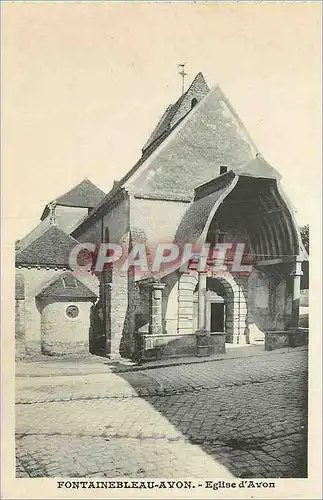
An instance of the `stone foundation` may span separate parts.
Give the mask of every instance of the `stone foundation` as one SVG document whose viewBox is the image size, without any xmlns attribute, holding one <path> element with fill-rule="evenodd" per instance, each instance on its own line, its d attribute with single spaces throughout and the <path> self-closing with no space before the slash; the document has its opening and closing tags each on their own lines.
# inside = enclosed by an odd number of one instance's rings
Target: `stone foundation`
<svg viewBox="0 0 323 500">
<path fill-rule="evenodd" d="M 308 336 L 309 330 L 305 328 L 298 328 L 284 331 L 270 331 L 265 333 L 265 350 L 269 351 L 282 348 L 289 347 L 297 347 L 301 346 L 308 345 Z"/>
<path fill-rule="evenodd" d="M 43 342 L 42 347 L 42 354 L 53 356 L 80 355 L 84 355 L 89 353 L 89 343 L 80 341 L 72 342 L 57 341 L 55 342 Z"/>
<path fill-rule="evenodd" d="M 158 335 L 144 334 L 138 334 L 138 360 L 143 361 L 162 359 L 173 357 L 200 356 L 215 354 L 225 352 L 225 333 L 211 333 L 208 339 L 208 345 L 202 349 L 197 346 L 197 337 L 195 333 L 194 334 L 176 335 L 162 334 Z"/>
<path fill-rule="evenodd" d="M 36 357 L 41 355 L 41 345 L 40 341 L 27 341 L 26 344 L 25 354 L 28 356 L 36 356 Z"/>
<path fill-rule="evenodd" d="M 15 346 L 15 360 L 19 360 L 24 359 L 24 358 L 26 355 L 26 348 L 25 343 L 24 341 L 20 339 L 16 339 Z"/>
</svg>

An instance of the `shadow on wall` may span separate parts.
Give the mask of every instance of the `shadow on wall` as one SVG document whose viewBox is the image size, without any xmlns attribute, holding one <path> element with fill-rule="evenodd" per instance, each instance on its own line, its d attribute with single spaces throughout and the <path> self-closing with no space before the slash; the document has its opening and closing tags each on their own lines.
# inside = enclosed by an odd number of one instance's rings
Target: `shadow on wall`
<svg viewBox="0 0 323 500">
<path fill-rule="evenodd" d="M 94 355 L 106 357 L 106 337 L 104 329 L 104 319 L 102 302 L 98 301 L 96 304 L 91 307 L 90 314 L 89 342 L 89 352 Z"/>
</svg>

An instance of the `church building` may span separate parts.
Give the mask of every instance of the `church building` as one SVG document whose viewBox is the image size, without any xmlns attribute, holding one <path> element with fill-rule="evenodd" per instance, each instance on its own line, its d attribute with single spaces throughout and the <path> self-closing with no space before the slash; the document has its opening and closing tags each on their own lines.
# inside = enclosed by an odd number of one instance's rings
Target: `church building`
<svg viewBox="0 0 323 500">
<path fill-rule="evenodd" d="M 235 111 L 219 87 L 210 88 L 200 72 L 190 86 L 174 104 L 168 106 L 143 148 L 141 158 L 106 195 L 88 179 L 45 207 L 40 224 L 24 238 L 16 243 L 16 341 L 18 357 L 33 351 L 51 355 L 87 352 L 116 359 L 120 357 L 142 360 L 173 356 L 199 355 L 224 352 L 227 344 L 241 345 L 264 342 L 266 332 L 283 332 L 298 327 L 302 264 L 308 257 L 302 243 L 293 210 L 281 188 L 280 175 L 261 155 Z M 236 274 L 227 267 L 224 273 L 211 268 L 202 270 L 194 263 L 184 270 L 178 263 L 155 275 L 144 276 L 135 268 L 126 270 L 116 265 L 110 265 L 101 272 L 85 268 L 83 273 L 71 268 L 69 257 L 74 245 L 108 243 L 120 244 L 128 255 L 137 244 L 144 244 L 147 249 L 154 249 L 161 243 L 202 245 L 209 244 L 213 246 L 235 242 L 246 245 L 251 272 Z"/>
</svg>

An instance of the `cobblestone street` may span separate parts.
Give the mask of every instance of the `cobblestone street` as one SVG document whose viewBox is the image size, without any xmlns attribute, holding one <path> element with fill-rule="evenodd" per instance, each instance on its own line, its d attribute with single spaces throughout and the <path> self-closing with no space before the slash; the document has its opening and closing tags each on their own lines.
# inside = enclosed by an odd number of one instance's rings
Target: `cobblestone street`
<svg viewBox="0 0 323 500">
<path fill-rule="evenodd" d="M 16 447 L 17 477 L 166 477 L 225 478 L 233 475 L 239 477 L 306 477 L 307 350 L 302 348 L 263 353 L 252 357 L 211 361 L 203 363 L 163 367 L 117 373 L 103 373 L 49 377 L 20 377 L 16 379 Z"/>
</svg>

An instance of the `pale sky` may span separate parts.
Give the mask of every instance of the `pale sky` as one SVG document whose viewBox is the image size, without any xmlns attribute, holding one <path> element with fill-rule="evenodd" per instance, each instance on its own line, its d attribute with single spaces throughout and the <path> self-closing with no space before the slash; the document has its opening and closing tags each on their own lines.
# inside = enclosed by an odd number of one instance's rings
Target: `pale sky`
<svg viewBox="0 0 323 500">
<path fill-rule="evenodd" d="M 198 71 L 202 71 L 209 85 L 219 84 L 243 121 L 257 146 L 264 156 L 283 176 L 283 187 L 298 212 L 296 216 L 300 224 L 309 222 L 321 196 L 321 3 L 264 3 L 174 4 L 72 3 L 2 3 L 3 44 L 3 214 L 6 229 L 10 226 L 13 239 L 21 237 L 36 225 L 45 204 L 59 196 L 87 177 L 105 192 L 130 169 L 140 156 L 142 147 L 166 106 L 178 98 L 181 91 L 178 63 L 187 62 L 188 85 Z"/>
</svg>

